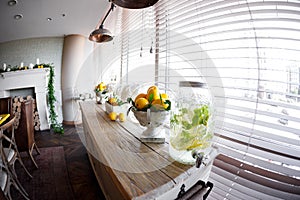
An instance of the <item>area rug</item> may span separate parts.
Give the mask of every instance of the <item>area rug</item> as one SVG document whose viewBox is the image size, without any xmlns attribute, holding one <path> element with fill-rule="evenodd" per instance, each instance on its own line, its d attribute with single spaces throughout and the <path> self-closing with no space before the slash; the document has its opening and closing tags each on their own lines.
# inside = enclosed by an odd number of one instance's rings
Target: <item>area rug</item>
<svg viewBox="0 0 300 200">
<path fill-rule="evenodd" d="M 35 200 L 65 200 L 74 199 L 71 185 L 70 184 L 64 153 L 64 150 L 62 146 L 58 147 L 40 148 L 40 155 L 34 155 L 35 160 L 39 168 L 36 169 L 30 159 L 27 153 L 23 152 L 21 154 L 22 159 L 25 165 L 33 177 L 31 180 L 24 170 L 17 161 L 16 168 L 19 180 L 29 195 L 30 199 Z M 12 195 L 14 200 L 23 199 L 23 198 L 12 186 Z"/>
</svg>

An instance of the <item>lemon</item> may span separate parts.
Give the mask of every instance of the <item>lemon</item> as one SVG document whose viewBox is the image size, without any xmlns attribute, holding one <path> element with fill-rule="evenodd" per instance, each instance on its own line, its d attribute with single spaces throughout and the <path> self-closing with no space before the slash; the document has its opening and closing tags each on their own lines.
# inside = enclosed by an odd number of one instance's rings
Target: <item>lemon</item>
<svg viewBox="0 0 300 200">
<path fill-rule="evenodd" d="M 153 101 L 152 104 L 153 105 L 158 109 L 167 109 L 168 108 L 168 104 L 164 103 L 165 101 L 165 99 L 157 99 Z"/>
<path fill-rule="evenodd" d="M 153 89 L 158 90 L 157 86 L 153 85 L 154 86 L 150 86 L 147 91 L 148 94 L 149 90 L 155 88 Z"/>
<path fill-rule="evenodd" d="M 146 97 L 149 102 L 151 102 L 157 99 L 160 99 L 159 91 L 157 87 L 153 87 L 149 89 L 148 90 L 147 95 Z"/>
<path fill-rule="evenodd" d="M 102 81 L 99 85 L 99 90 L 102 91 L 106 89 L 106 86 Z"/>
<path fill-rule="evenodd" d="M 115 121 L 116 120 L 118 115 L 117 114 L 116 112 L 112 112 L 108 114 L 110 115 L 109 116 L 110 120 Z"/>
<path fill-rule="evenodd" d="M 155 99 L 157 100 L 153 100 L 152 104 L 151 102 L 152 106 L 153 106 L 157 109 L 160 110 L 164 110 L 164 107 L 163 107 L 161 99 Z"/>
<path fill-rule="evenodd" d="M 156 104 L 161 105 L 162 103 L 161 99 L 156 99 L 154 100 L 153 100 L 152 104 Z"/>
<path fill-rule="evenodd" d="M 163 105 L 164 109 L 167 109 L 168 108 L 169 104 L 165 103 L 166 101 L 166 99 L 162 98 L 162 107 Z"/>
<path fill-rule="evenodd" d="M 146 98 L 147 94 L 141 93 L 137 95 L 134 102 L 136 102 L 137 99 L 142 98 Z"/>
<path fill-rule="evenodd" d="M 148 106 L 149 106 L 149 101 L 145 98 L 138 98 L 135 103 L 136 108 L 139 110 L 141 110 Z"/>
<path fill-rule="evenodd" d="M 161 94 L 161 98 L 166 100 L 169 99 L 168 95 L 165 93 L 161 93 L 160 96 Z"/>
<path fill-rule="evenodd" d="M 108 102 L 112 105 L 116 105 L 117 103 L 117 99 L 115 98 L 109 98 Z"/>
<path fill-rule="evenodd" d="M 203 144 L 202 142 L 197 139 L 194 139 L 191 145 L 187 147 L 187 150 L 190 150 L 201 147 Z"/>
<path fill-rule="evenodd" d="M 120 121 L 123 122 L 126 120 L 126 117 L 124 113 L 119 113 L 119 117 L 118 115 Z"/>
</svg>

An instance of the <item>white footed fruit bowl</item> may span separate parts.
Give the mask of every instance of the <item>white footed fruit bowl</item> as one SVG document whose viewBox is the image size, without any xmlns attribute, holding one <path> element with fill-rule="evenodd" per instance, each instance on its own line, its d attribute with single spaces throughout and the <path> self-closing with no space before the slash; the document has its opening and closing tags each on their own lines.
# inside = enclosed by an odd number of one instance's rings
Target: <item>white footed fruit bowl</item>
<svg viewBox="0 0 300 200">
<path fill-rule="evenodd" d="M 96 102 L 99 104 L 103 104 L 105 102 L 106 94 L 102 94 L 102 92 L 96 92 Z"/>
<path fill-rule="evenodd" d="M 146 127 L 147 129 L 142 133 L 140 138 L 142 142 L 146 142 L 161 143 L 165 142 L 165 136 L 166 132 L 164 126 L 165 125 L 169 122 L 170 117 L 169 116 L 169 111 L 152 111 L 148 108 L 146 113 L 146 111 L 138 111 L 134 109 L 132 109 L 134 115 L 138 121 L 139 121 L 140 125 Z"/>
</svg>

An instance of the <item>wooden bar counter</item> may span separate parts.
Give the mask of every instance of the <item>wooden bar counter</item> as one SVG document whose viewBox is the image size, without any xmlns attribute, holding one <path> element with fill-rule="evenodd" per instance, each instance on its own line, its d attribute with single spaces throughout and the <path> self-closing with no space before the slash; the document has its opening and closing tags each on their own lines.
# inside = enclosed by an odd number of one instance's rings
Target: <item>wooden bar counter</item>
<svg viewBox="0 0 300 200">
<path fill-rule="evenodd" d="M 114 121 L 110 120 L 102 105 L 97 104 L 93 101 L 79 102 L 82 113 L 83 133 L 79 135 L 83 143 L 87 149 L 90 161 L 99 184 L 107 200 L 108 199 L 115 199 L 119 200 L 126 199 L 175 199 L 184 183 L 186 191 L 199 180 L 207 181 L 212 164 L 212 161 L 197 168 L 193 166 L 181 164 L 175 161 L 169 156 L 168 149 L 168 141 L 163 144 L 145 143 L 140 141 L 139 136 L 143 131 L 139 124 L 135 123 L 128 119 L 124 122 Z"/>
</svg>

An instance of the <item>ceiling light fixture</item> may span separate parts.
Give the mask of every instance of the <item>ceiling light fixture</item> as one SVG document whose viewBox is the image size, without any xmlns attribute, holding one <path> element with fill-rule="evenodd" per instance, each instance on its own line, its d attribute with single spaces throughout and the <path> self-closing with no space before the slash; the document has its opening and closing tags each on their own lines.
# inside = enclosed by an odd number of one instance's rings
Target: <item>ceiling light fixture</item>
<svg viewBox="0 0 300 200">
<path fill-rule="evenodd" d="M 23 16 L 22 14 L 17 14 L 15 15 L 14 16 L 15 21 L 16 20 L 19 20 L 24 17 Z"/>
<path fill-rule="evenodd" d="M 108 29 L 104 29 L 103 26 L 104 22 L 111 11 L 113 11 L 113 10 L 115 6 L 112 2 L 111 5 L 110 9 L 109 9 L 101 23 L 101 24 L 98 29 L 94 30 L 91 34 L 90 33 L 89 40 L 99 43 L 111 41 L 113 38 L 111 33 Z"/>
<path fill-rule="evenodd" d="M 121 7 L 127 8 L 130 9 L 139 9 L 148 7 L 152 6 L 157 2 L 159 1 L 157 0 L 111 0 L 111 2 Z"/>
<path fill-rule="evenodd" d="M 10 6 L 14 6 L 18 3 L 17 0 L 11 0 L 9 1 L 8 2 L 9 7 Z"/>
</svg>

